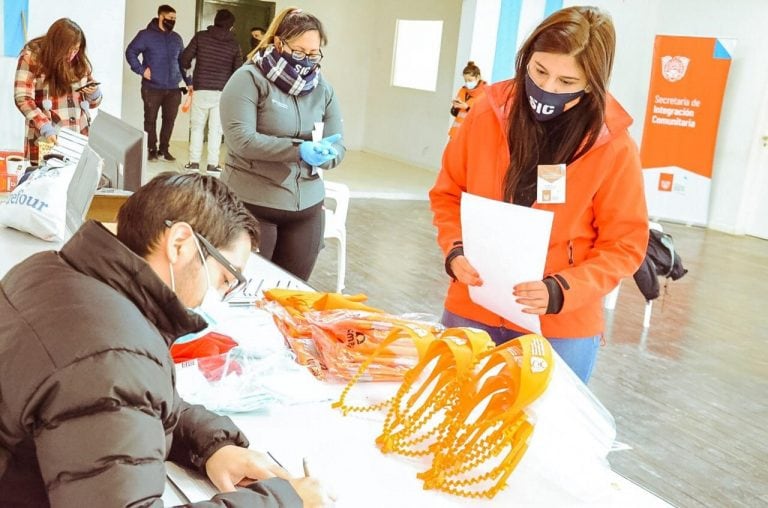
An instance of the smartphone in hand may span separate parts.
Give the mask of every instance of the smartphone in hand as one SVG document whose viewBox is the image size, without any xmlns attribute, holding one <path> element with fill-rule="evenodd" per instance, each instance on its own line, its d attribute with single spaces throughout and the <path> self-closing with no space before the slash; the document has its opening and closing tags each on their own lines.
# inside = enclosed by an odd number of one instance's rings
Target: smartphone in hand
<svg viewBox="0 0 768 508">
<path fill-rule="evenodd" d="M 74 90 L 77 92 L 79 92 L 86 88 L 93 86 L 96 86 L 101 84 L 100 82 L 92 81 L 93 82 L 89 82 L 82 86 Z"/>
</svg>

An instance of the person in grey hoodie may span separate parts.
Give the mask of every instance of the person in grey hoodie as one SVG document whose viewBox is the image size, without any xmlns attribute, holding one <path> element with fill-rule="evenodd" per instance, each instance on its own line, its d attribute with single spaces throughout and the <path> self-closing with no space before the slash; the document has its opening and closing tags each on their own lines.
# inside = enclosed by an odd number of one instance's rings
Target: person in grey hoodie
<svg viewBox="0 0 768 508">
<path fill-rule="evenodd" d="M 322 25 L 316 17 L 299 9 L 289 8 L 278 14 L 259 45 L 249 56 L 249 61 L 233 74 L 222 92 L 220 111 L 228 157 L 221 177 L 235 192 L 261 224 L 260 253 L 297 277 L 308 280 L 322 245 L 324 222 L 323 202 L 325 194 L 319 169 L 332 169 L 342 161 L 345 151 L 342 141 L 342 119 L 337 99 L 331 86 L 322 77 L 319 64 L 323 57 L 320 47 L 328 41 Z M 319 121 L 323 123 L 324 138 L 313 142 L 313 131 Z"/>
</svg>

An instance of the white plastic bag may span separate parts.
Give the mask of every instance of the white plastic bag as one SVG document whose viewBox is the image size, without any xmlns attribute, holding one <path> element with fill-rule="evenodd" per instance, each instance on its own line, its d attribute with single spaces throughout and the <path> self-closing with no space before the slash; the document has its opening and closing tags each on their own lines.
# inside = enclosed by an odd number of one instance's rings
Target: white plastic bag
<svg viewBox="0 0 768 508">
<path fill-rule="evenodd" d="M 222 413 L 234 413 L 264 410 L 279 404 L 289 404 L 330 400 L 332 396 L 330 391 L 314 385 L 319 384 L 307 370 L 295 363 L 293 355 L 285 349 L 265 357 L 252 355 L 240 348 L 236 347 L 226 353 L 196 359 L 176 364 L 177 384 L 178 393 L 186 402 L 203 405 L 209 410 Z"/>
<path fill-rule="evenodd" d="M 27 179 L 16 187 L 5 202 L 0 205 L 0 224 L 9 227 L 31 234 L 46 241 L 59 242 L 66 240 L 66 213 L 68 188 L 75 172 L 76 164 L 71 163 L 60 165 L 45 165 L 32 172 Z"/>
</svg>

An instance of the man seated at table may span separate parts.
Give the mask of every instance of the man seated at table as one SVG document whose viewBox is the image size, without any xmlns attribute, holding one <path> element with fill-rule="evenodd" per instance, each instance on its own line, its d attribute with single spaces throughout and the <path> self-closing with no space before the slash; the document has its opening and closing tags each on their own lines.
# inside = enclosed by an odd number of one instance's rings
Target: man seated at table
<svg viewBox="0 0 768 508">
<path fill-rule="evenodd" d="M 261 453 L 247 449 L 248 441 L 230 419 L 182 401 L 175 388 L 175 374 L 169 348 L 176 337 L 203 329 L 206 322 L 192 310 L 208 297 L 222 298 L 245 281 L 240 271 L 258 240 L 258 224 L 225 185 L 212 176 L 168 173 L 156 177 L 127 200 L 119 212 L 117 238 L 97 222 L 87 222 L 60 250 L 37 253 L 13 268 L 0 282 L 0 506 L 161 506 L 167 459 L 202 470 L 223 493 L 200 505 L 235 507 L 329 506 L 333 501 L 315 478 L 293 478 Z M 249 485 L 236 491 L 235 485 Z"/>
</svg>

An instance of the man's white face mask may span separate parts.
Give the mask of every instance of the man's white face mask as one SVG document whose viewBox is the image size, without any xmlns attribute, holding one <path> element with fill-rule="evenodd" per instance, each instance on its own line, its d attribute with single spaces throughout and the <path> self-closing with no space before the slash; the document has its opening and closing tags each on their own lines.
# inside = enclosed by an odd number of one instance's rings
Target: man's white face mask
<svg viewBox="0 0 768 508">
<path fill-rule="evenodd" d="M 202 260 L 206 283 L 206 291 L 201 302 L 197 307 L 190 309 L 200 315 L 211 325 L 216 323 L 216 317 L 221 315 L 222 310 L 229 308 L 223 300 L 223 296 L 215 287 L 211 285 L 210 279 L 210 275 L 206 259 L 204 255 L 198 240 L 195 238 L 195 245 Z"/>
</svg>

